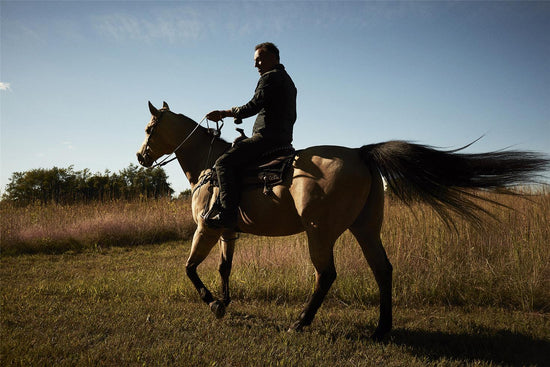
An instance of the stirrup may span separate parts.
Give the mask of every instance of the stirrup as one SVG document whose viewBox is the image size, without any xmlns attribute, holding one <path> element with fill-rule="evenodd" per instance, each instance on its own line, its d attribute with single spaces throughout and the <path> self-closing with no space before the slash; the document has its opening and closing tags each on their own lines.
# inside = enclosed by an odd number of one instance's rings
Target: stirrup
<svg viewBox="0 0 550 367">
<path fill-rule="evenodd" d="M 205 219 L 205 223 L 207 227 L 214 228 L 224 228 L 237 231 L 238 229 L 237 225 L 238 223 L 238 212 L 223 210 L 210 217 Z"/>
<path fill-rule="evenodd" d="M 205 209 L 201 215 L 201 218 L 205 220 L 206 221 L 210 219 L 211 219 L 217 215 L 219 215 L 222 209 L 222 207 L 218 197 L 215 201 L 211 208 L 208 210 Z"/>
</svg>

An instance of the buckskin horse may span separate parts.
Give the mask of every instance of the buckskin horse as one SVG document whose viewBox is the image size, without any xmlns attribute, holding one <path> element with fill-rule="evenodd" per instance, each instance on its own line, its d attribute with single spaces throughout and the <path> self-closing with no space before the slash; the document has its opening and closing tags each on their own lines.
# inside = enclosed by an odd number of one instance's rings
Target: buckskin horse
<svg viewBox="0 0 550 367">
<path fill-rule="evenodd" d="M 384 197 L 383 177 L 396 196 L 408 204 L 415 201 L 423 201 L 430 205 L 447 224 L 452 223 L 452 214 L 456 213 L 476 223 L 481 223 L 484 210 L 476 201 L 475 189 L 499 189 L 532 182 L 549 167 L 550 160 L 542 154 L 523 151 L 503 151 L 475 154 L 462 153 L 460 149 L 444 151 L 427 146 L 400 141 L 390 141 L 354 148 L 335 146 L 315 146 L 297 151 L 290 173 L 282 183 L 274 187 L 270 195 L 264 195 L 261 188 L 249 189 L 242 193 L 238 231 L 263 236 L 287 236 L 306 231 L 309 253 L 316 275 L 314 291 L 303 311 L 289 330 L 299 331 L 310 325 L 337 275 L 334 262 L 333 249 L 336 240 L 348 228 L 358 242 L 373 273 L 379 289 L 380 304 L 378 325 L 371 337 L 376 340 L 383 338 L 392 328 L 392 266 L 386 254 L 380 236 L 383 219 Z M 231 145 L 183 114 L 172 113 L 165 101 L 159 110 L 149 102 L 149 107 L 152 117 L 146 128 L 146 137 L 137 155 L 139 163 L 150 168 L 160 157 L 174 153 L 192 188 L 192 216 L 197 225 L 186 267 L 186 273 L 204 301 L 218 318 L 223 317 L 230 301 L 229 282 L 236 237 L 235 230 L 207 228 L 201 215 L 211 204 L 217 191 L 202 179 L 212 170 L 207 167 Z M 197 274 L 197 269 L 220 238 L 221 252 L 219 267 L 222 284 L 222 300 L 215 299 Z"/>
</svg>

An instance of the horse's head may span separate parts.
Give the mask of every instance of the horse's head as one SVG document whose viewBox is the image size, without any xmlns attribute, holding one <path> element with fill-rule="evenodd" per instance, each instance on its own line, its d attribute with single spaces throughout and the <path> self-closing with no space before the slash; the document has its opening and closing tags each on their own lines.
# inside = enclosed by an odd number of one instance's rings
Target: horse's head
<svg viewBox="0 0 550 367">
<path fill-rule="evenodd" d="M 149 107 L 152 117 L 145 130 L 146 136 L 144 141 L 140 149 L 137 153 L 137 158 L 140 164 L 145 167 L 150 167 L 161 156 L 172 153 L 176 146 L 174 140 L 174 133 L 175 115 L 171 112 L 167 103 L 163 101 L 163 107 L 157 110 L 149 101 Z"/>
</svg>

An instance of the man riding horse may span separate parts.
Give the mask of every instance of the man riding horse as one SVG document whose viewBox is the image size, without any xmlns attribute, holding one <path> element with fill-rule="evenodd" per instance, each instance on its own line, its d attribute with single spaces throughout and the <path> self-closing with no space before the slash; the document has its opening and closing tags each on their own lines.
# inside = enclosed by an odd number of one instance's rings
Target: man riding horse
<svg viewBox="0 0 550 367">
<path fill-rule="evenodd" d="M 240 107 L 234 107 L 229 110 L 216 110 L 207 114 L 206 118 L 213 121 L 219 121 L 226 117 L 234 117 L 236 122 L 243 118 L 250 117 L 257 114 L 252 137 L 239 140 L 229 149 L 216 160 L 215 165 L 220 191 L 219 196 L 221 207 L 220 211 L 217 215 L 206 219 L 206 223 L 209 227 L 234 229 L 237 225 L 238 209 L 240 198 L 240 191 L 238 182 L 237 171 L 263 154 L 277 148 L 290 145 L 292 141 L 293 127 L 296 120 L 296 100 L 297 90 L 291 78 L 280 61 L 278 48 L 272 43 L 261 43 L 255 47 L 254 59 L 256 67 L 261 75 L 253 97 L 248 103 Z"/>
</svg>

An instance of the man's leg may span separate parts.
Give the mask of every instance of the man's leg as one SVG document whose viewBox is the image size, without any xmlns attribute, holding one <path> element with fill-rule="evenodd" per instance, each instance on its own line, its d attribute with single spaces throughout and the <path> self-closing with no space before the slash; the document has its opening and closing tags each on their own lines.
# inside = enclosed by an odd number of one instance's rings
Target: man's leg
<svg viewBox="0 0 550 367">
<path fill-rule="evenodd" d="M 219 193 L 219 199 L 222 209 L 225 214 L 236 214 L 239 200 L 239 191 L 236 171 L 237 169 L 236 164 L 238 164 L 233 156 L 233 147 L 228 152 L 224 153 L 216 162 L 215 166 L 220 190 Z"/>
<path fill-rule="evenodd" d="M 272 144 L 257 135 L 243 140 L 220 156 L 216 162 L 216 169 L 220 190 L 220 201 L 222 208 L 221 213 L 206 221 L 208 225 L 214 227 L 219 227 L 232 228 L 236 227 L 241 188 L 238 182 L 237 171 L 247 164 L 256 159 L 264 152 L 272 148 Z"/>
</svg>

